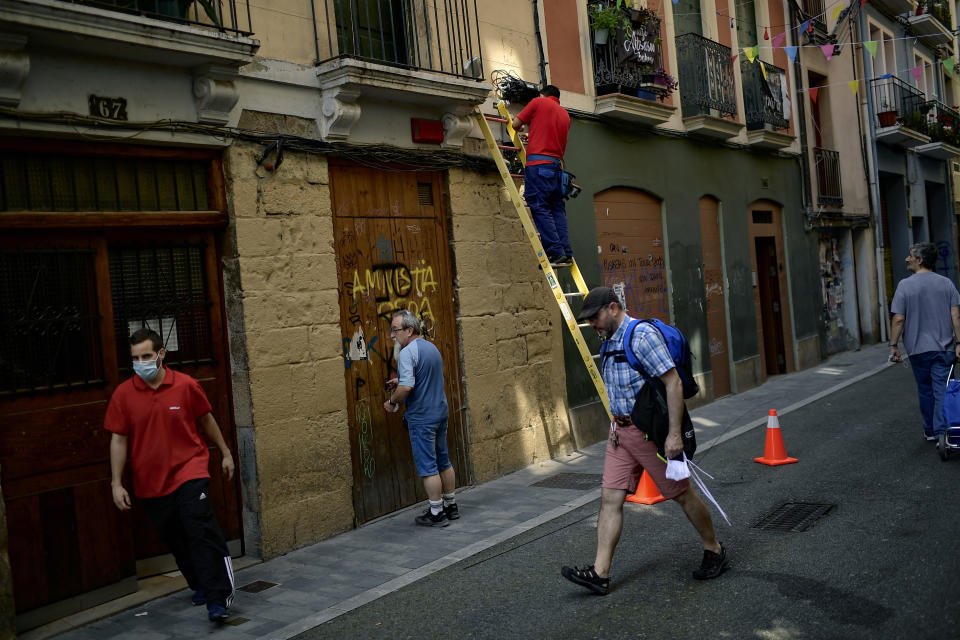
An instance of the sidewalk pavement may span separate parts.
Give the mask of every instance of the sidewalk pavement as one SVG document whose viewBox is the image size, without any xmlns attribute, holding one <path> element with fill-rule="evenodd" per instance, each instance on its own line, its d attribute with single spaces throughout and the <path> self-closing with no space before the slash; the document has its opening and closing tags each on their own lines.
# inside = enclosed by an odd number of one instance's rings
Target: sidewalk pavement
<svg viewBox="0 0 960 640">
<path fill-rule="evenodd" d="M 599 498 L 605 441 L 556 459 L 539 463 L 484 484 L 457 492 L 462 517 L 445 528 L 415 527 L 413 519 L 425 506 L 418 504 L 322 542 L 236 572 L 237 596 L 226 624 L 217 630 L 207 621 L 204 608 L 190 606 L 190 591 L 183 591 L 151 601 L 82 627 L 91 617 L 80 613 L 20 636 L 24 640 L 37 640 L 64 632 L 62 640 L 124 639 L 143 640 L 193 639 L 213 632 L 225 640 L 261 638 L 284 640 L 352 610 Z M 698 434 L 697 460 L 709 470 L 709 458 L 703 454 L 715 445 L 766 424 L 768 409 L 777 409 L 789 448 L 790 430 L 804 427 L 790 422 L 788 413 L 889 367 L 885 343 L 838 354 L 810 370 L 774 377 L 758 388 L 712 402 L 691 412 Z M 762 454 L 764 438 L 760 432 L 751 435 L 757 439 L 757 455 Z"/>
</svg>

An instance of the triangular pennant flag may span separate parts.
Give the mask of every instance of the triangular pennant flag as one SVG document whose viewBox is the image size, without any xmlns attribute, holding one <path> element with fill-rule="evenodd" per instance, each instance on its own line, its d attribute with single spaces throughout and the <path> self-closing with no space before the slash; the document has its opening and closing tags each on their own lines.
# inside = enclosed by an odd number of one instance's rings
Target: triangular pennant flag
<svg viewBox="0 0 960 640">
<path fill-rule="evenodd" d="M 808 23 L 807 32 L 812 33 L 813 33 L 814 26 L 812 22 L 813 21 L 808 21 Z"/>
<path fill-rule="evenodd" d="M 839 15 L 843 8 L 842 4 L 837 4 L 839 5 L 834 6 L 832 12 L 832 22 L 836 22 Z"/>
<path fill-rule="evenodd" d="M 810 98 L 812 102 L 816 103 L 820 87 L 811 87 L 808 91 Z"/>
<path fill-rule="evenodd" d="M 739 55 L 740 54 L 733 54 L 731 58 L 731 63 L 735 62 Z"/>
<path fill-rule="evenodd" d="M 761 60 L 759 63 L 763 78 L 766 82 L 768 80 L 767 75 L 766 68 L 765 70 L 765 65 Z"/>
<path fill-rule="evenodd" d="M 886 73 L 879 77 L 882 79 L 888 79 L 892 77 L 892 74 L 890 73 Z"/>
<path fill-rule="evenodd" d="M 829 61 L 833 54 L 835 46 L 834 44 L 828 44 L 822 45 L 820 47 L 827 61 Z"/>
<path fill-rule="evenodd" d="M 810 24 L 810 20 L 807 20 L 801 24 L 798 33 L 802 33 L 808 30 L 808 28 Z"/>
<path fill-rule="evenodd" d="M 860 6 L 861 8 L 865 6 L 867 2 L 867 0 L 860 0 Z"/>
<path fill-rule="evenodd" d="M 859 81 L 857 80 L 852 80 L 848 82 L 848 85 L 854 95 L 858 94 Z"/>
<path fill-rule="evenodd" d="M 872 57 L 876 56 L 877 47 L 878 43 L 875 39 L 871 41 L 867 41 L 863 42 L 864 47 L 868 50 Z"/>
<path fill-rule="evenodd" d="M 782 32 L 775 36 L 773 40 L 773 45 L 774 49 L 775 49 L 781 46 L 786 36 L 786 32 Z"/>
<path fill-rule="evenodd" d="M 923 67 L 921 66 L 917 66 L 909 69 L 910 72 L 916 81 L 921 80 Z"/>
<path fill-rule="evenodd" d="M 794 62 L 796 58 L 798 50 L 798 46 L 784 46 L 784 50 L 787 54 L 790 61 Z"/>
<path fill-rule="evenodd" d="M 953 74 L 956 62 L 956 60 L 952 58 L 948 58 L 943 60 L 943 66 L 949 74 Z"/>
<path fill-rule="evenodd" d="M 758 45 L 753 47 L 748 47 L 744 49 L 744 54 L 748 57 L 749 62 L 753 63 L 757 56 L 759 47 Z"/>
</svg>

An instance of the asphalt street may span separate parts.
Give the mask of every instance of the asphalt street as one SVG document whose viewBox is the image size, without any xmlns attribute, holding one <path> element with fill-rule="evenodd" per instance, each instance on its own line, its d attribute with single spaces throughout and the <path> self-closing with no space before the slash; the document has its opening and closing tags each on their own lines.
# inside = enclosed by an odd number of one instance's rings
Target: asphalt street
<svg viewBox="0 0 960 640">
<path fill-rule="evenodd" d="M 730 527 L 712 510 L 720 539 L 726 544 L 733 567 L 718 579 L 699 583 L 690 576 L 702 556 L 697 536 L 677 505 L 670 502 L 652 506 L 627 505 L 623 533 L 614 561 L 610 595 L 596 596 L 559 577 L 561 564 L 592 564 L 598 500 L 306 632 L 297 638 L 718 638 L 778 640 L 823 639 L 960 639 L 960 450 L 945 464 L 922 438 L 913 377 L 907 365 L 898 365 L 781 418 L 788 455 L 800 459 L 797 464 L 769 468 L 752 461 L 763 452 L 763 429 L 757 429 L 700 454 L 694 459 L 715 478 L 706 482 L 733 522 Z M 835 505 L 804 532 L 768 531 L 753 526 L 762 518 L 789 501 Z"/>
</svg>

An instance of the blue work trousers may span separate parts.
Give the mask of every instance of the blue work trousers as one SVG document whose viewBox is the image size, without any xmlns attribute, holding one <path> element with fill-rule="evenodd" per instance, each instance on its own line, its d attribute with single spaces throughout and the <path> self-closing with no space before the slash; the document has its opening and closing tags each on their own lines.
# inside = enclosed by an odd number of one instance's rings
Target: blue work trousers
<svg viewBox="0 0 960 640">
<path fill-rule="evenodd" d="M 541 242 L 548 257 L 554 258 L 563 256 L 572 257 L 573 253 L 570 246 L 564 201 L 562 197 L 561 178 L 561 167 L 557 164 L 542 164 L 525 167 L 524 198 L 531 211 L 534 222 L 540 235 Z"/>
<path fill-rule="evenodd" d="M 909 359 L 917 385 L 919 403 L 923 421 L 924 432 L 928 435 L 938 435 L 946 430 L 946 423 L 943 408 L 947 377 L 949 373 L 950 366 L 954 363 L 955 357 L 952 351 L 941 352 L 932 351 L 910 355 Z"/>
</svg>

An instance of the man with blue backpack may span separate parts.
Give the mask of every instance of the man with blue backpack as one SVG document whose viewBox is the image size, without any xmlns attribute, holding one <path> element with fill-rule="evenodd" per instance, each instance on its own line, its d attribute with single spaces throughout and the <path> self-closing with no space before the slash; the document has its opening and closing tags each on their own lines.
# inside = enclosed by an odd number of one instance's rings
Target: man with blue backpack
<svg viewBox="0 0 960 640">
<path fill-rule="evenodd" d="M 703 580 L 718 577 L 728 566 L 725 549 L 716 539 L 710 514 L 698 494 L 690 487 L 689 480 L 672 480 L 666 477 L 667 460 L 693 453 L 693 430 L 683 401 L 697 392 L 689 361 L 689 350 L 679 330 L 658 321 L 638 321 L 628 316 L 614 290 L 597 286 L 587 294 L 577 320 L 589 322 L 605 340 L 601 353 L 600 372 L 605 384 L 613 417 L 605 455 L 602 485 L 602 500 L 597 529 L 598 542 L 594 564 L 581 568 L 563 566 L 562 577 L 603 596 L 608 592 L 612 558 L 622 530 L 624 501 L 628 493 L 635 490 L 644 469 L 648 472 L 664 497 L 676 501 L 700 536 L 704 550 L 701 566 L 693 574 L 694 579 Z M 665 428 L 662 432 L 651 424 L 657 419 L 655 414 L 663 415 Z M 663 406 L 658 412 L 640 405 L 655 404 L 659 393 Z"/>
</svg>

